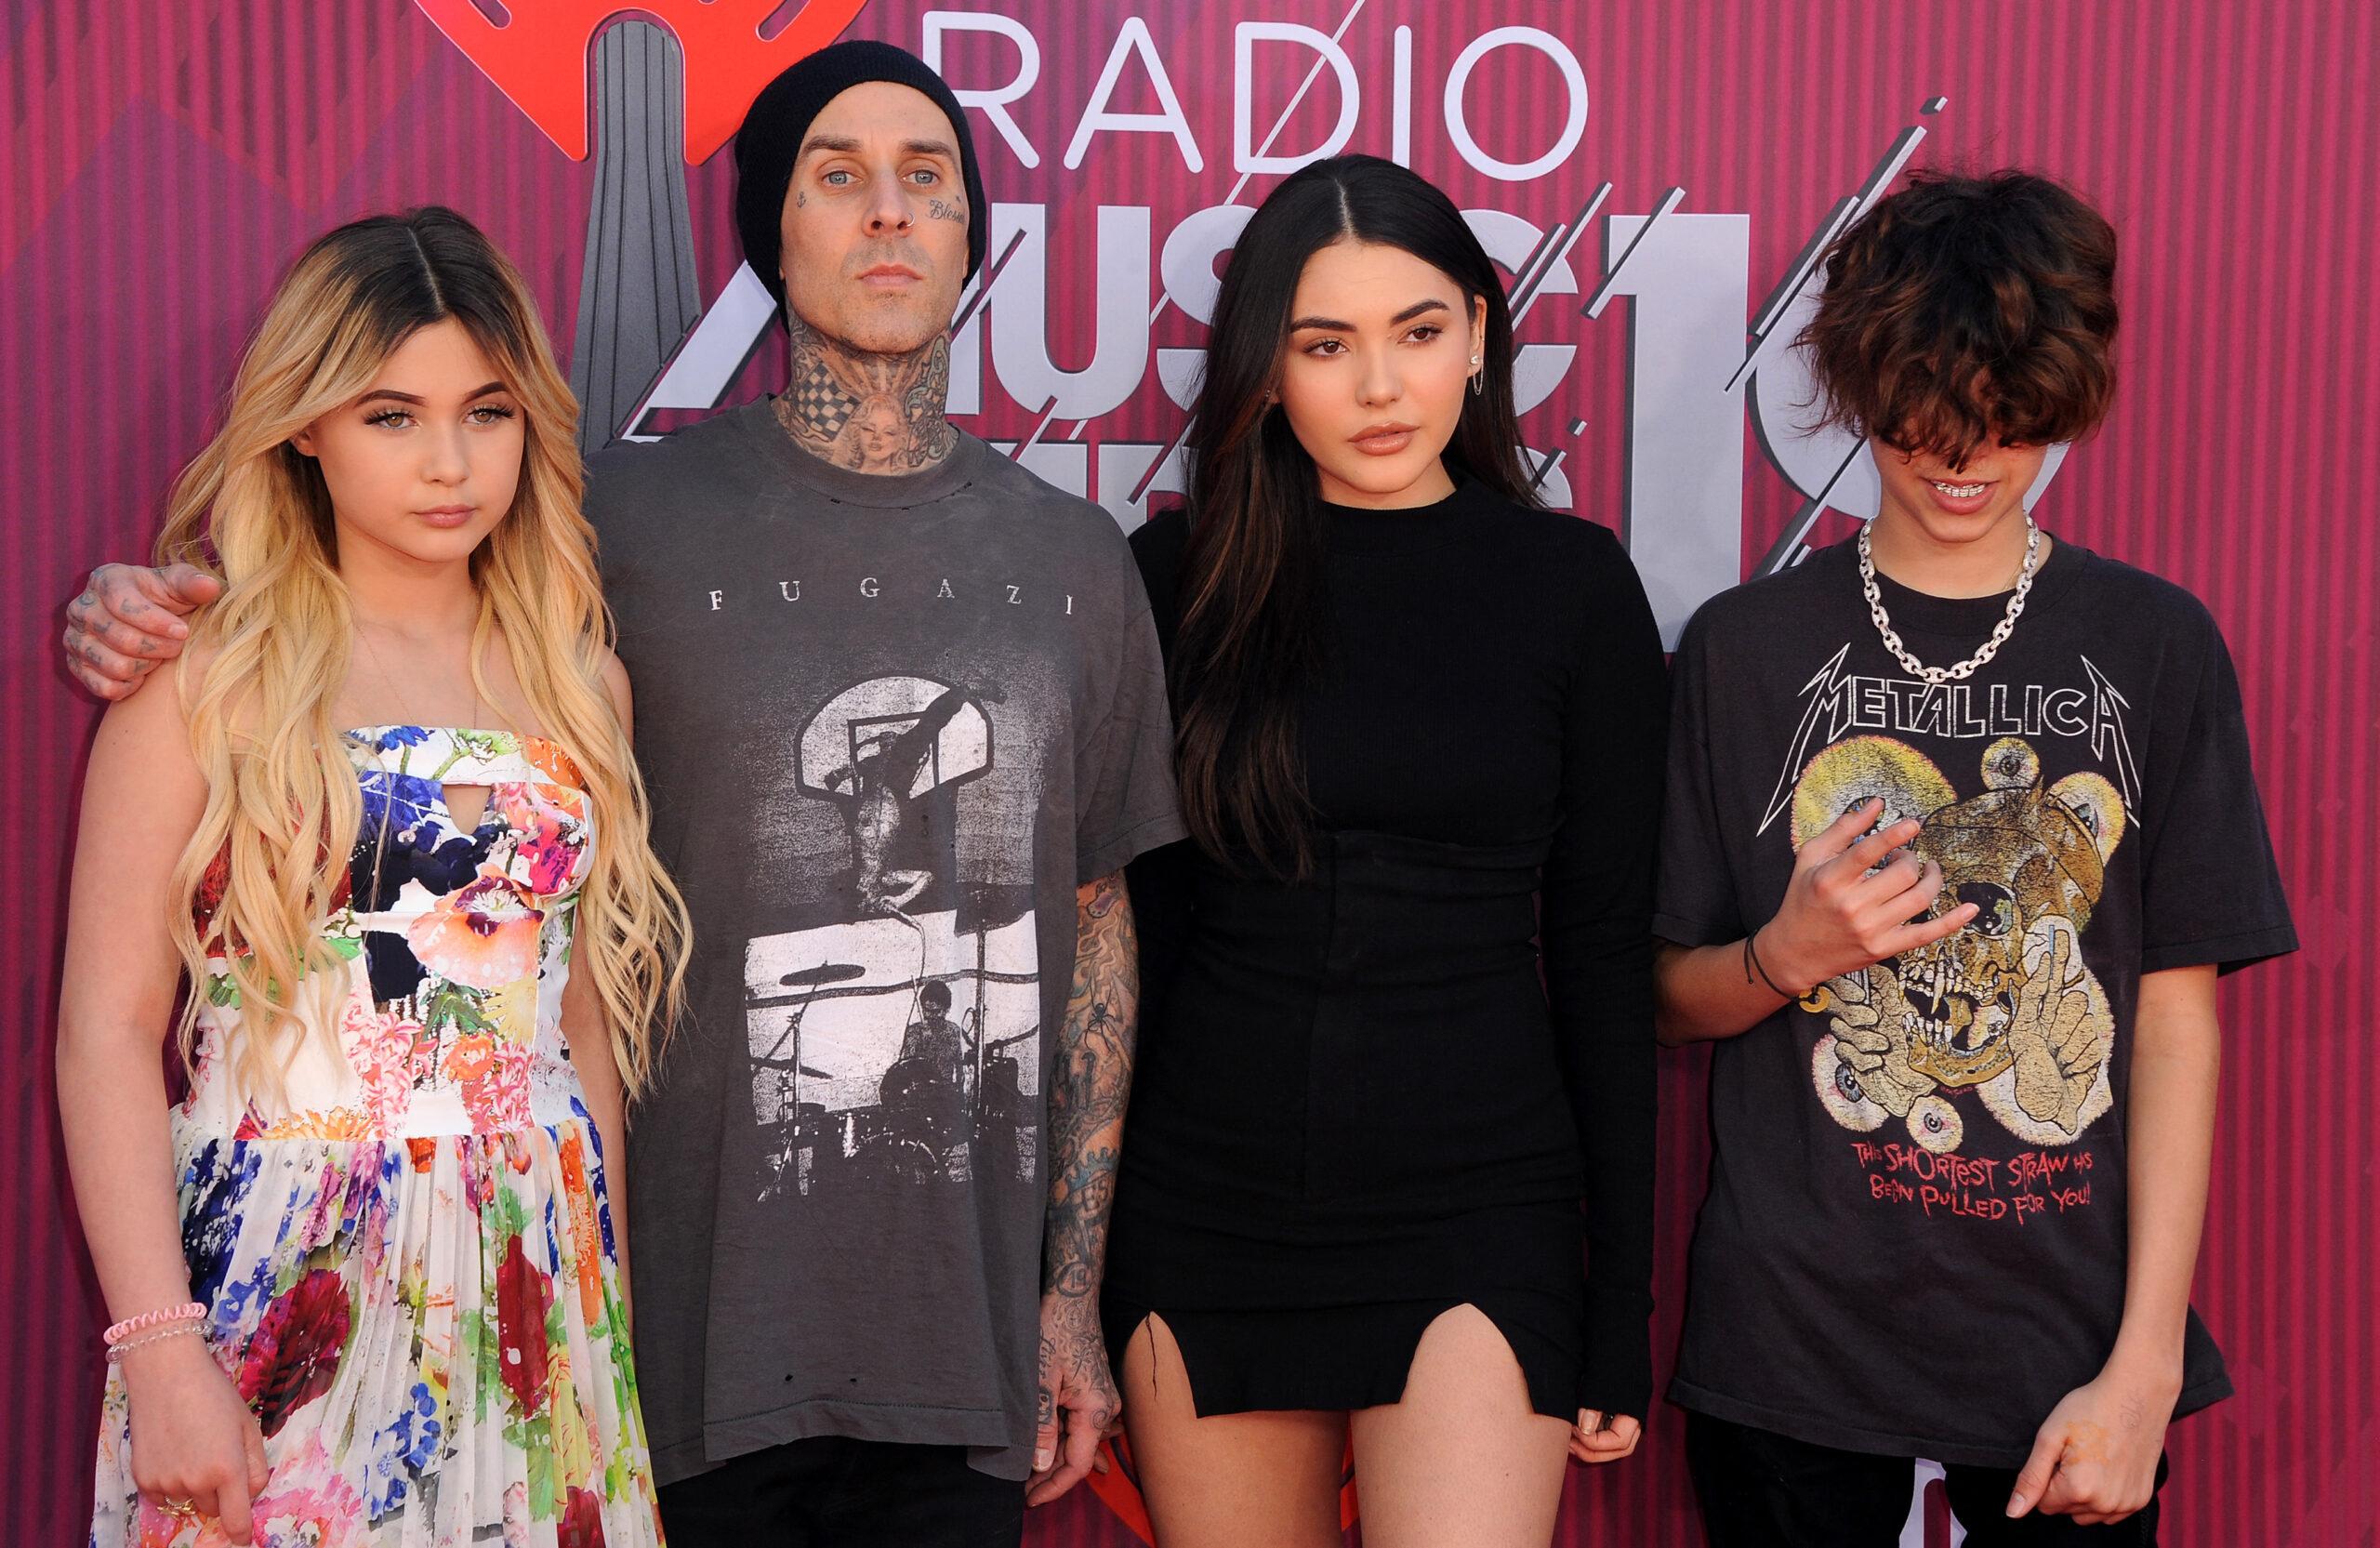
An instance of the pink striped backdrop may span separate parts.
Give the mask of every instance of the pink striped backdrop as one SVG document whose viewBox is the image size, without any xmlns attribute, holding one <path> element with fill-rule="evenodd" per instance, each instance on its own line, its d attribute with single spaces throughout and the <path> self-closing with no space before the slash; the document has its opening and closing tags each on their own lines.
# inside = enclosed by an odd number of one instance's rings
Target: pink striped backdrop
<svg viewBox="0 0 2380 1548">
<path fill-rule="evenodd" d="M 2380 1128 L 2372 1030 L 2380 699 L 2375 699 L 2373 343 L 2380 332 L 2363 258 L 2375 214 L 2373 136 L 2359 108 L 2375 50 L 2372 9 L 2353 0 L 2039 0 L 2021 8 L 1936 0 L 1854 7 L 1694 0 L 1240 1 L 964 3 L 1022 20 L 1038 40 L 1040 81 L 1012 111 L 1041 157 L 1029 171 L 977 120 L 994 197 L 1048 206 L 1051 354 L 1068 370 L 1089 358 L 1094 205 L 1147 205 L 1156 237 L 1232 192 L 1233 22 L 1289 20 L 1342 35 L 1368 93 L 1353 148 L 1387 152 L 1394 29 L 1412 28 L 1411 164 L 1474 205 L 1554 226 L 1611 180 L 1605 215 L 1646 215 L 1675 186 L 1682 211 L 1750 215 L 1754 308 L 1841 196 L 1857 189 L 1923 101 L 1944 96 L 1916 165 L 2029 163 L 2066 176 L 2110 212 L 2126 245 L 2124 390 L 2106 433 L 2075 454 L 2041 508 L 2056 531 L 2179 580 L 2212 605 L 2239 656 L 2264 785 L 2306 949 L 2226 986 L 2230 1051 L 2200 1305 L 2228 1349 L 2241 1396 L 2176 1428 L 2167 1541 L 2201 1548 L 2341 1548 L 2372 1543 L 2380 1511 Z M 0 592 L 6 800 L 0 806 L 0 1434 L 6 1435 L 0 1541 L 47 1548 L 84 1532 L 99 1315 L 59 1157 L 48 1054 L 73 797 L 93 711 L 56 664 L 61 605 L 92 563 L 143 553 L 170 473 L 198 444 L 271 276 L 305 238 L 353 214 L 435 199 L 470 213 L 522 264 L 565 347 L 576 314 L 591 180 L 413 5 L 394 0 L 276 6 L 262 0 L 0 0 L 0 371 L 15 407 L 1 419 Z M 1583 138 L 1564 164 L 1529 183 L 1483 178 L 1448 141 L 1438 91 L 1465 44 L 1508 23 L 1545 28 L 1580 60 L 1592 100 Z M 1580 513 L 1619 523 L 1629 406 L 1626 301 L 1594 321 L 1578 314 L 1606 259 L 1599 228 L 1570 251 L 1582 295 L 1534 312 L 1526 337 L 1579 347 L 1567 380 L 1527 420 L 1533 445 L 1559 449 Z M 1690 1544 L 1696 1535 L 1672 1411 L 1634 1462 L 1573 1481 L 1562 1543 Z M 1142 14 L 1206 158 L 1195 176 L 1165 135 L 1101 133 L 1076 169 L 1061 158 L 1126 17 Z M 1488 153 L 1525 162 L 1561 127 L 1561 79 L 1542 56 L 1505 47 L 1474 76 L 1467 123 Z M 1662 1342 L 1674 1332 L 1685 1237 L 1700 1184 L 1699 1070 L 1684 1059 L 1667 1068 Z M 735 268 L 724 155 L 686 170 L 702 295 L 714 298 Z M 1163 443 L 1180 420 L 1151 373 L 1122 406 L 1047 438 Z M 1741 505 L 1747 566 L 1804 501 L 1752 449 Z M 1131 1541 L 1085 1489 L 1037 1516 L 1028 1541 L 1065 1548 Z M 1259 139 L 1290 98 L 1309 56 L 1259 49 Z M 873 0 L 850 29 L 919 48 L 925 4 Z M 954 36 L 946 63 L 962 85 L 1008 79 L 1008 44 Z M 1011 402 L 987 364 L 979 430 L 1023 437 L 1041 405 Z M 1316 144 L 1337 112 L 1328 73 L 1283 128 L 1283 148 Z M 1172 307 L 1153 326 L 1157 345 L 1195 346 L 1197 323 Z M 1150 112 L 1157 99 L 1136 62 L 1110 108 Z M 776 358 L 763 349 L 732 395 L 772 385 Z M 1938 1508 L 1923 1536 L 1948 1548 Z"/>
</svg>

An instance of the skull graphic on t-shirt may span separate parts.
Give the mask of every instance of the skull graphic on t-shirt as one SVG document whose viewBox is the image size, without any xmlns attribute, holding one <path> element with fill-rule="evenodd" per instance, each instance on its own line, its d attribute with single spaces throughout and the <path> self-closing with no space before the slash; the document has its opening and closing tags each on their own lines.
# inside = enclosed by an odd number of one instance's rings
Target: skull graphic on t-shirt
<svg viewBox="0 0 2380 1548">
<path fill-rule="evenodd" d="M 2105 990 L 2083 961 L 2081 942 L 2127 821 L 2121 795 L 2104 776 L 2082 771 L 2043 786 L 2039 756 L 2022 737 L 2003 737 L 1988 746 L 1981 761 L 1982 792 L 1965 800 L 1925 755 L 1894 738 L 1863 734 L 1831 745 L 1809 761 L 1794 788 L 1793 832 L 1796 848 L 1865 800 L 1883 800 L 1880 827 L 1914 816 L 1923 826 L 1910 848 L 1940 867 L 1944 881 L 1931 915 L 1973 903 L 1978 911 L 1967 926 L 1943 940 L 1821 985 L 1804 1003 L 1828 1019 L 1812 1056 L 1813 1083 L 1831 1115 L 1846 1128 L 1867 1132 L 1899 1118 L 1917 1144 L 1937 1152 L 1956 1149 L 1964 1131 L 1961 1103 L 1976 1100 L 2012 1133 L 2033 1144 L 2064 1144 L 2076 1139 L 2111 1103 L 2107 1068 L 2115 1029 Z"/>
</svg>

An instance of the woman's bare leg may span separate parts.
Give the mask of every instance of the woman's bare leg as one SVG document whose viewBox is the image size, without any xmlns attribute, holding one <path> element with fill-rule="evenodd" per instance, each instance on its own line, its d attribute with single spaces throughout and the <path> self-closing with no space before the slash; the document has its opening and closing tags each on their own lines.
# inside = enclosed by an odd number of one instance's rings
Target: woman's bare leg
<svg viewBox="0 0 2380 1548">
<path fill-rule="evenodd" d="M 1340 1548 L 1339 1502 L 1347 1434 L 1345 1414 L 1301 1409 L 1197 1417 L 1179 1347 L 1162 1319 L 1152 1314 L 1130 1340 L 1120 1376 L 1128 1438 L 1159 1548 Z"/>
<path fill-rule="evenodd" d="M 1351 1416 L 1365 1548 L 1546 1548 L 1554 1529 L 1567 1472 L 1570 1423 L 1534 1412 L 1520 1367 L 1504 1337 L 1479 1308 L 1464 1303 L 1433 1321 L 1417 1347 L 1405 1392 L 1399 1403 L 1358 1410 Z"/>
</svg>

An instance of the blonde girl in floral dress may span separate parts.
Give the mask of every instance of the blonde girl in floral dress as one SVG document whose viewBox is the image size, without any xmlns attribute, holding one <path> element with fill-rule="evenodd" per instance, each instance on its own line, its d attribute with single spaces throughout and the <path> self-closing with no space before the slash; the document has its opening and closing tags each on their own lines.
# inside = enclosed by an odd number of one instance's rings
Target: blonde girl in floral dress
<svg viewBox="0 0 2380 1548">
<path fill-rule="evenodd" d="M 629 1349 L 625 1220 L 604 1177 L 677 995 L 685 912 L 652 853 L 580 492 L 573 404 L 520 277 L 460 216 L 429 209 L 346 225 L 310 247 L 280 286 L 236 376 L 223 428 L 177 483 L 160 550 L 170 559 L 218 560 L 226 594 L 200 617 L 171 687 L 111 708 L 90 755 L 73 882 L 59 1052 L 60 1093 L 76 1197 L 111 1316 L 92 1544 L 641 1545 L 660 1539 Z M 175 1039 L 188 1094 L 171 1107 L 160 1052 Z"/>
</svg>

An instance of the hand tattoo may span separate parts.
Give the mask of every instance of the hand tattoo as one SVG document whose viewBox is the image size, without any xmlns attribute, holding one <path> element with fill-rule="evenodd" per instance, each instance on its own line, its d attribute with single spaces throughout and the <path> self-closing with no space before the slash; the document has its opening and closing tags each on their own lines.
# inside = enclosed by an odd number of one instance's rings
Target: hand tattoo
<svg viewBox="0 0 2380 1548">
<path fill-rule="evenodd" d="M 919 351 L 897 355 L 863 352 L 827 338 L 796 318 L 789 319 L 793 364 L 787 390 L 775 401 L 776 417 L 799 445 L 838 465 L 874 473 L 905 473 L 940 462 L 957 444 L 958 431 L 945 418 L 948 390 L 948 343 L 939 337 Z"/>
</svg>

